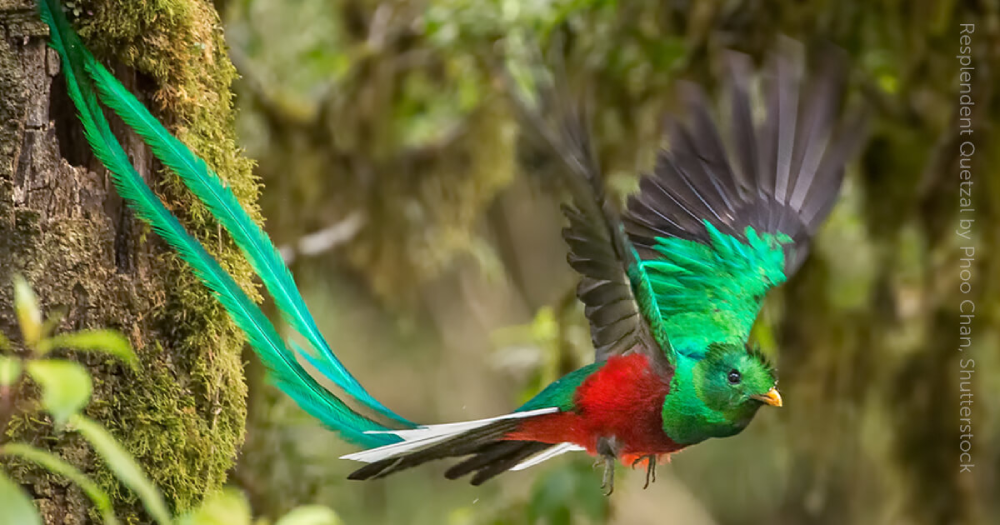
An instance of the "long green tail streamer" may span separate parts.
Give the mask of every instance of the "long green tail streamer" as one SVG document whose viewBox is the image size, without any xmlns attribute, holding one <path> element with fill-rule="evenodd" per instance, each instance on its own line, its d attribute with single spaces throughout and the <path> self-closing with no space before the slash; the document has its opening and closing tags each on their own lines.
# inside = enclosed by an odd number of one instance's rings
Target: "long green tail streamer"
<svg viewBox="0 0 1000 525">
<path fill-rule="evenodd" d="M 241 208 L 233 195 L 204 164 L 160 125 L 87 51 L 69 25 L 57 0 L 39 0 L 41 16 L 51 31 L 50 45 L 61 57 L 68 93 L 77 108 L 86 138 L 96 156 L 111 173 L 116 188 L 132 209 L 191 266 L 195 274 L 213 293 L 243 332 L 269 371 L 271 380 L 310 414 L 351 442 L 368 447 L 397 442 L 399 438 L 391 434 L 370 434 L 365 432 L 389 430 L 386 426 L 359 414 L 321 385 L 297 362 L 296 355 L 285 343 L 260 309 L 164 206 L 135 170 L 120 144 L 111 132 L 87 73 L 93 76 L 113 109 L 149 143 L 157 157 L 181 176 L 197 195 L 205 201 L 232 235 L 260 275 L 288 320 L 320 353 L 320 358 L 303 352 L 305 358 L 356 400 L 410 427 L 414 425 L 376 402 L 348 373 L 320 336 L 286 268 L 266 236 Z"/>
</svg>

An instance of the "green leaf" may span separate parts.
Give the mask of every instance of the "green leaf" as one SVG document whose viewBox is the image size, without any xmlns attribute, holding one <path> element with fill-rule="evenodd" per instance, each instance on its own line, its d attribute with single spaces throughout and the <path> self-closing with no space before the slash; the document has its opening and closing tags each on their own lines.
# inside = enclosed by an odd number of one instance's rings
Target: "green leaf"
<svg viewBox="0 0 1000 525">
<path fill-rule="evenodd" d="M 14 300 L 15 310 L 25 343 L 30 347 L 34 348 L 41 336 L 42 319 L 36 296 L 27 281 L 21 275 L 14 275 Z"/>
<path fill-rule="evenodd" d="M 4 387 L 12 385 L 20 378 L 22 366 L 20 359 L 6 356 L 0 356 L 0 387 Z"/>
<path fill-rule="evenodd" d="M 332 510 L 327 507 L 319 505 L 309 505 L 299 507 L 291 511 L 277 521 L 274 525 L 341 525 L 342 522 L 337 514 Z"/>
<path fill-rule="evenodd" d="M 60 424 L 65 422 L 70 416 L 76 413 L 88 403 L 92 390 L 92 385 L 90 376 L 86 369 L 78 363 L 62 360 L 39 360 L 27 362 L 27 370 L 32 379 L 42 387 L 42 403 L 44 407 L 53 417 L 56 422 Z"/>
<path fill-rule="evenodd" d="M 114 438 L 103 426 L 77 413 L 70 420 L 71 426 L 85 437 L 102 457 L 121 482 L 130 489 L 138 496 L 153 519 L 161 525 L 167 525 L 171 524 L 171 518 L 163 499 L 157 488 L 153 485 L 137 463 L 117 442 Z"/>
<path fill-rule="evenodd" d="M 0 471 L 0 517 L 0 525 L 42 525 L 39 515 L 28 495 L 16 484 Z"/>
<path fill-rule="evenodd" d="M 196 509 L 178 520 L 178 525 L 250 525 L 252 518 L 249 505 L 242 493 L 232 489 L 226 489 L 206 499 L 204 503 Z"/>
<path fill-rule="evenodd" d="M 0 351 L 9 351 L 12 347 L 11 343 L 4 333 L 0 330 Z"/>
<path fill-rule="evenodd" d="M 118 521 L 112 510 L 109 496 L 90 479 L 76 468 L 65 461 L 49 452 L 32 447 L 25 444 L 13 443 L 0 447 L 0 454 L 14 456 L 36 464 L 55 474 L 65 477 L 80 487 L 100 512 L 105 525 L 116 525 Z"/>
<path fill-rule="evenodd" d="M 59 348 L 65 348 L 82 351 L 101 351 L 118 358 L 130 366 L 133 370 L 137 370 L 137 359 L 128 339 L 117 331 L 104 329 L 100 330 L 85 330 L 77 332 L 56 335 L 41 342 L 39 346 L 39 352 L 45 353 L 52 349 Z"/>
</svg>

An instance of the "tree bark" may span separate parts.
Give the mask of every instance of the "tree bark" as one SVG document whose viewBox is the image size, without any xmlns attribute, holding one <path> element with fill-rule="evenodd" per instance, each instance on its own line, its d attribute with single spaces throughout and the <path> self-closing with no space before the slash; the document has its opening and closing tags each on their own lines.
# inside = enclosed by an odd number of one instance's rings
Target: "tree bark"
<svg viewBox="0 0 1000 525">
<path fill-rule="evenodd" d="M 188 508 L 223 483 L 244 436 L 245 388 L 241 363 L 242 339 L 222 309 L 166 246 L 134 217 L 115 192 L 108 175 L 89 150 L 61 76 L 58 56 L 47 47 L 48 30 L 38 19 L 34 0 L 0 0 L 0 197 L 0 330 L 16 341 L 18 333 L 12 309 L 11 275 L 21 273 L 33 285 L 46 313 L 64 312 L 57 330 L 103 327 L 118 329 L 130 338 L 142 362 L 138 374 L 98 356 L 75 355 L 94 373 L 94 395 L 86 413 L 106 425 L 131 454 L 135 456 L 178 511 Z M 174 2 L 185 9 L 167 10 L 157 2 L 120 4 L 109 0 L 82 1 L 83 13 L 75 22 L 86 42 L 155 113 L 213 165 L 244 202 L 256 200 L 257 188 L 235 144 L 229 84 L 235 74 L 226 54 L 218 18 L 210 2 L 194 0 Z M 205 211 L 161 167 L 138 137 L 114 118 L 111 125 L 142 176 L 156 188 L 183 222 L 255 297 L 248 268 Z M 55 429 L 33 408 L 28 391 L 0 441 L 24 441 L 51 449 L 84 470 L 111 493 L 120 518 L 129 523 L 149 521 L 139 504 L 80 439 Z M 91 507 L 79 490 L 47 472 L 10 461 L 3 465 L 34 497 L 47 523 L 86 523 L 93 518 Z"/>
</svg>

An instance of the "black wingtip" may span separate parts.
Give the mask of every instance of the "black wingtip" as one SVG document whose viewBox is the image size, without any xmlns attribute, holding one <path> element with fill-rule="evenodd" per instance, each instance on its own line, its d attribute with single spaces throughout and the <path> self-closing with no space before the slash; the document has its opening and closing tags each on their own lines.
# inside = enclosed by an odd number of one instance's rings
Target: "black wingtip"
<svg viewBox="0 0 1000 525">
<path fill-rule="evenodd" d="M 763 124 L 756 124 L 752 100 L 753 62 L 748 55 L 731 51 L 726 54 L 730 108 L 729 144 L 723 142 L 702 89 L 686 83 L 678 87 L 685 101 L 687 118 L 673 123 L 669 130 L 669 148 L 660 155 L 653 175 L 642 178 L 639 194 L 630 198 L 625 219 L 629 234 L 638 249 L 647 248 L 658 237 L 708 241 L 705 220 L 724 233 L 740 237 L 748 226 L 760 232 L 783 233 L 795 241 L 786 269 L 793 270 L 801 261 L 809 239 L 830 212 L 839 194 L 845 163 L 855 149 L 860 131 L 852 120 L 840 118 L 847 78 L 846 52 L 826 42 L 812 56 L 812 74 L 807 75 L 805 45 L 783 36 L 761 71 L 766 113 Z"/>
</svg>

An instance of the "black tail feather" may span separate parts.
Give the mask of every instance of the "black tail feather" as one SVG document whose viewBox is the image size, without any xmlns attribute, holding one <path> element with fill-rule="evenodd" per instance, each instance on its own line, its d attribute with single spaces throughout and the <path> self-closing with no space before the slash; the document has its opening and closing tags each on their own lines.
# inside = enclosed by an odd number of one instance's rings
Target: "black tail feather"
<svg viewBox="0 0 1000 525">
<path fill-rule="evenodd" d="M 351 473 L 347 479 L 356 480 L 378 479 L 431 461 L 455 457 L 473 456 L 452 467 L 446 473 L 446 477 L 453 480 L 476 470 L 471 484 L 477 485 L 512 468 L 525 459 L 553 445 L 530 441 L 503 440 L 504 436 L 517 428 L 518 420 L 502 420 L 480 428 L 469 431 L 440 443 L 407 454 L 385 459 L 368 464 Z"/>
<path fill-rule="evenodd" d="M 532 441 L 501 441 L 483 447 L 476 455 L 453 466 L 446 471 L 445 476 L 449 479 L 457 479 L 471 472 L 476 471 L 471 483 L 476 486 L 510 469 L 529 457 L 550 447 L 551 444 Z"/>
<path fill-rule="evenodd" d="M 470 482 L 472 485 L 477 486 L 492 478 L 513 468 L 526 459 L 535 454 L 543 451 L 553 445 L 550 444 L 530 441 L 520 442 L 521 446 L 500 457 L 496 458 L 491 462 L 478 469 Z"/>
</svg>

